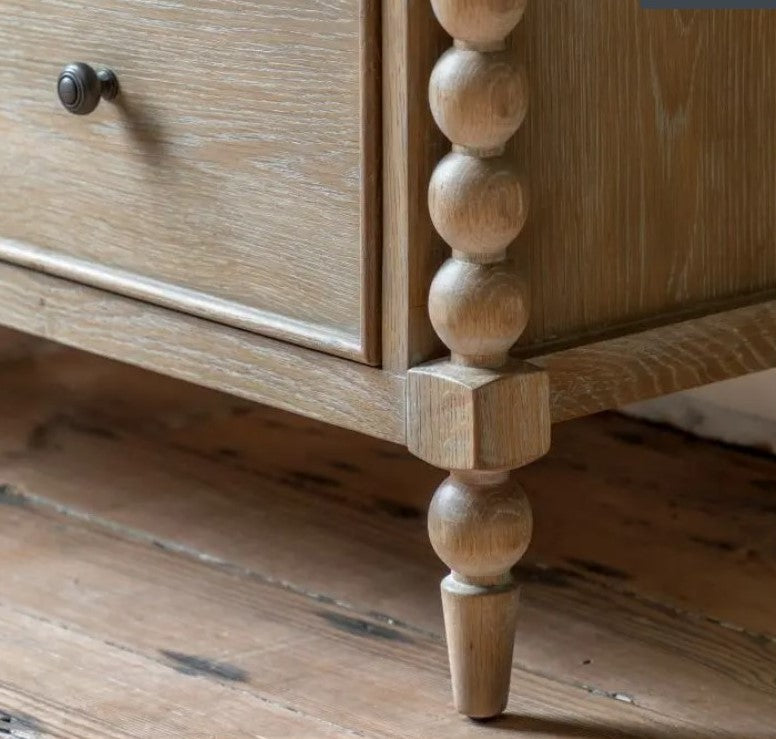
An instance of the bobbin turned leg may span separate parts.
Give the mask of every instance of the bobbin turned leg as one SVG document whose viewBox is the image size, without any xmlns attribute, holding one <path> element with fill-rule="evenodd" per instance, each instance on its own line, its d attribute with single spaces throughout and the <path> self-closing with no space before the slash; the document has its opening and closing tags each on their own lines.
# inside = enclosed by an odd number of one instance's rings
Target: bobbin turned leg
<svg viewBox="0 0 776 739">
<path fill-rule="evenodd" d="M 408 371 L 407 437 L 410 451 L 428 462 L 452 472 L 434 496 L 429 515 L 429 532 L 433 547 L 452 572 L 442 583 L 442 597 L 456 708 L 474 718 L 487 718 L 503 712 L 508 698 L 518 592 L 509 570 L 529 546 L 532 517 L 527 499 L 509 471 L 542 456 L 549 448 L 549 394 L 546 374 L 509 358 L 509 351 L 527 325 L 528 299 L 523 281 L 507 259 L 507 251 L 525 223 L 527 198 L 522 180 L 503 150 L 521 124 L 527 109 L 526 77 L 507 54 L 505 39 L 522 17 L 527 0 L 431 0 L 436 16 L 455 42 L 434 67 L 429 86 L 430 108 L 437 124 L 453 145 L 453 151 L 436 167 L 429 185 L 429 211 L 435 228 L 452 249 L 452 256 L 436 274 L 429 291 L 429 315 L 437 333 L 451 351 L 450 359 Z"/>
</svg>

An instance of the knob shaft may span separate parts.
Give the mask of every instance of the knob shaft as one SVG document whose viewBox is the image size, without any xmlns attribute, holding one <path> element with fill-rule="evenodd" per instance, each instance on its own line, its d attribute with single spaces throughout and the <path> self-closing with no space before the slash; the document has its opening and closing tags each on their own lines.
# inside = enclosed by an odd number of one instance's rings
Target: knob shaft
<svg viewBox="0 0 776 739">
<path fill-rule="evenodd" d="M 60 102 L 70 112 L 77 115 L 85 115 L 91 113 L 97 106 L 101 98 L 111 101 L 118 94 L 118 81 L 115 75 L 110 69 L 102 68 L 96 71 L 88 64 L 81 62 L 77 62 L 66 65 L 59 76 L 57 84 L 57 91 Z"/>
</svg>

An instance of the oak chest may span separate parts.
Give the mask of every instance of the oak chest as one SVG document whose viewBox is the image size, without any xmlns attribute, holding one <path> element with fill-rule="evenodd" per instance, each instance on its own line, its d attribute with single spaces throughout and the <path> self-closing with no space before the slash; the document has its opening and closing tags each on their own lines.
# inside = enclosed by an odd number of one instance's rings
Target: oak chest
<svg viewBox="0 0 776 739">
<path fill-rule="evenodd" d="M 408 445 L 421 458 L 451 472 L 434 497 L 428 521 L 432 544 L 451 570 L 442 587 L 456 705 L 469 716 L 486 717 L 502 711 L 508 692 L 517 597 L 510 569 L 529 544 L 531 509 L 512 471 L 547 452 L 552 422 L 776 365 L 776 12 L 644 10 L 637 0 L 278 0 L 272 4 L 245 0 L 8 0 L 0 25 L 0 324 Z"/>
</svg>

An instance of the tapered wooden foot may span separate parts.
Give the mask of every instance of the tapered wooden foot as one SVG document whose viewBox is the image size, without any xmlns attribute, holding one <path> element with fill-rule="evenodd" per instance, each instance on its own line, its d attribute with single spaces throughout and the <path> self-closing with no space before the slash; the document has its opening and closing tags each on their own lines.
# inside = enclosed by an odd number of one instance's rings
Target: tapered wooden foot
<svg viewBox="0 0 776 739">
<path fill-rule="evenodd" d="M 495 587 L 481 587 L 459 582 L 451 574 L 442 581 L 442 598 L 454 699 L 457 711 L 472 718 L 483 719 L 498 715 L 504 711 L 508 702 L 517 610 L 517 590 L 514 583 Z"/>
<path fill-rule="evenodd" d="M 442 598 L 455 705 L 458 711 L 472 718 L 482 719 L 496 716 L 505 710 L 508 701 L 518 597 L 517 588 L 509 569 L 524 553 L 530 540 L 532 521 L 530 507 L 522 489 L 507 473 L 470 471 L 453 473 L 437 490 L 429 510 L 429 533 L 434 550 L 451 569 L 451 574 L 441 582 Z"/>
</svg>

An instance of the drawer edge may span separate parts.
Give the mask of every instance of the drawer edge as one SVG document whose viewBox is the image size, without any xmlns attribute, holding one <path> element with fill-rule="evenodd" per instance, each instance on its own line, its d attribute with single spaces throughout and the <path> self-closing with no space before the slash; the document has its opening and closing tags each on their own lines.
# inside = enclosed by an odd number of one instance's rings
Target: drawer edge
<svg viewBox="0 0 776 739">
<path fill-rule="evenodd" d="M 294 319 L 165 282 L 94 262 L 65 255 L 26 243 L 8 239 L 0 239 L 0 260 L 51 275 L 137 299 L 213 321 L 356 361 L 366 362 L 367 358 L 359 336 L 333 330 L 327 326 Z"/>
<path fill-rule="evenodd" d="M 1 325 L 207 387 L 397 443 L 405 442 L 405 377 L 321 353 L 43 273 L 0 261 L 0 321 Z"/>
</svg>

